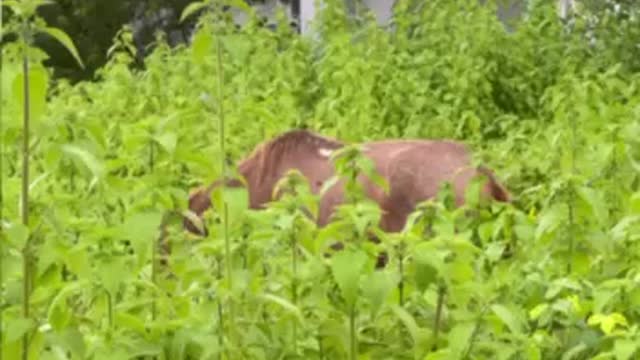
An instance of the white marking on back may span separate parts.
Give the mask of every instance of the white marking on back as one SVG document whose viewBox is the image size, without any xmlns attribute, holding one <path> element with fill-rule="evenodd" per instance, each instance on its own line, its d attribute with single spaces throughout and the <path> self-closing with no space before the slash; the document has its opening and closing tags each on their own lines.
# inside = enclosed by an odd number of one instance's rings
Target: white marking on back
<svg viewBox="0 0 640 360">
<path fill-rule="evenodd" d="M 319 149 L 318 150 L 318 154 L 323 157 L 328 158 L 330 157 L 333 151 L 331 149 L 321 148 Z"/>
</svg>

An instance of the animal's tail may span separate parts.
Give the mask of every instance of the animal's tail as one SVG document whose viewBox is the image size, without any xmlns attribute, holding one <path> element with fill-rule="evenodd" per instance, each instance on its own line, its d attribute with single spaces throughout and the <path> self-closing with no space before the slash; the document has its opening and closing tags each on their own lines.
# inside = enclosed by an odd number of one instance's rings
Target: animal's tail
<svg viewBox="0 0 640 360">
<path fill-rule="evenodd" d="M 486 176 L 489 180 L 486 186 L 489 192 L 494 199 L 499 201 L 506 202 L 511 202 L 512 198 L 509 192 L 496 178 L 495 174 L 489 169 L 481 165 L 477 167 L 477 171 L 482 174 Z"/>
</svg>

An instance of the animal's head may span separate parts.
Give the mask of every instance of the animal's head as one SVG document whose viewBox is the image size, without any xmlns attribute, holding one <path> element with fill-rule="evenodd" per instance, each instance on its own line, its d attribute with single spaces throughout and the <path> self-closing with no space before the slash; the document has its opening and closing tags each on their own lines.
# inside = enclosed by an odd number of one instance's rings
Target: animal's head
<svg viewBox="0 0 640 360">
<path fill-rule="evenodd" d="M 211 206 L 210 193 L 209 188 L 201 187 L 191 191 L 189 197 L 189 209 L 195 218 L 191 218 L 187 216 L 184 217 L 183 224 L 185 229 L 194 234 L 203 236 L 207 236 L 208 232 L 203 220 L 203 214 Z M 198 222 L 200 224 L 195 224 L 194 222 Z"/>
</svg>

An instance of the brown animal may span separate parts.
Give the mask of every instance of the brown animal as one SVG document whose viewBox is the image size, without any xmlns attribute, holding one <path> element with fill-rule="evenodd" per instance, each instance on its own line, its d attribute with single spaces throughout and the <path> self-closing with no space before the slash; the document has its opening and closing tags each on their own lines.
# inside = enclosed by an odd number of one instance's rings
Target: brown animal
<svg viewBox="0 0 640 360">
<path fill-rule="evenodd" d="M 426 140 L 386 140 L 364 143 L 363 154 L 374 161 L 376 171 L 387 181 L 389 188 L 388 194 L 363 175 L 358 178 L 365 187 L 367 196 L 378 203 L 382 211 L 379 227 L 386 232 L 398 232 L 403 228 L 408 216 L 419 202 L 435 197 L 443 182 L 448 181 L 452 184 L 457 206 L 463 205 L 465 188 L 473 177 L 480 174 L 485 175 L 488 179 L 482 190 L 483 195 L 505 203 L 511 199 L 506 189 L 498 183 L 491 171 L 483 167 L 473 168 L 468 148 L 461 143 L 445 140 L 436 141 Z M 327 138 L 306 130 L 294 130 L 285 133 L 260 146 L 238 166 L 239 174 L 247 181 L 250 209 L 260 209 L 273 199 L 272 192 L 277 181 L 291 169 L 297 169 L 308 179 L 313 193 L 318 194 L 324 183 L 334 175 L 334 168 L 329 158 L 331 152 L 344 146 L 339 140 Z M 344 202 L 344 181 L 339 181 L 321 197 L 317 224 L 322 227 L 329 223 L 336 207 Z M 212 190 L 222 183 L 219 179 L 207 187 L 198 189 L 190 194 L 189 209 L 200 217 L 211 206 L 209 198 Z M 194 234 L 203 234 L 186 218 L 184 224 L 185 228 Z M 232 187 L 243 186 L 241 180 L 226 180 L 226 185 Z"/>
</svg>

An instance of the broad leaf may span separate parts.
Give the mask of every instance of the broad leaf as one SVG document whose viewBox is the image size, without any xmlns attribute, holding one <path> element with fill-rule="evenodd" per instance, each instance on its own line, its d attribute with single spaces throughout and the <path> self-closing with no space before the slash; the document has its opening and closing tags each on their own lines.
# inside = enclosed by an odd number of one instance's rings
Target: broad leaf
<svg viewBox="0 0 640 360">
<path fill-rule="evenodd" d="M 49 35 L 57 40 L 69 51 L 80 66 L 80 67 L 84 69 L 84 65 L 74 44 L 72 40 L 63 30 L 53 27 L 45 27 L 39 30 Z"/>
<path fill-rule="evenodd" d="M 360 277 L 364 267 L 367 262 L 367 255 L 361 251 L 353 250 L 344 250 L 335 255 L 332 259 L 331 264 L 332 273 L 341 291 L 343 296 L 349 307 L 354 306 L 357 299 L 358 293 L 360 286 Z"/>
</svg>

